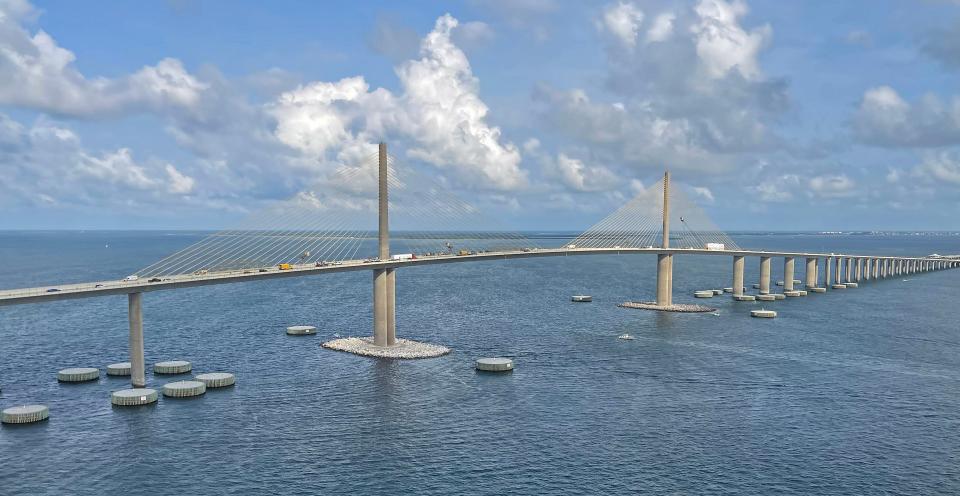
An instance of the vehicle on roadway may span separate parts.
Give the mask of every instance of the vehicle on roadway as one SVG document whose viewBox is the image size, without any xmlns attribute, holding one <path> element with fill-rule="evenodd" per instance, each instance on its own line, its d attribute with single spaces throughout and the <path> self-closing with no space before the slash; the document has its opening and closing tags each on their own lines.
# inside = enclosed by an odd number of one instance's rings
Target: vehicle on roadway
<svg viewBox="0 0 960 496">
<path fill-rule="evenodd" d="M 139 279 L 140 278 L 136 275 L 129 275 L 122 280 L 127 281 L 135 281 Z"/>
<path fill-rule="evenodd" d="M 261 268 L 257 270 L 259 271 L 257 272 L 263 273 L 268 272 L 268 269 L 266 268 Z"/>
<path fill-rule="evenodd" d="M 58 288 L 51 288 L 46 290 L 47 293 L 59 292 L 62 291 Z"/>
<path fill-rule="evenodd" d="M 278 265 L 278 269 L 281 270 L 290 270 L 292 269 L 292 265 L 288 263 L 282 263 Z"/>
<path fill-rule="evenodd" d="M 155 277 L 148 280 L 149 283 L 161 282 L 161 279 L 157 277 Z"/>
<path fill-rule="evenodd" d="M 201 269 L 196 271 L 192 274 L 197 275 L 204 275 L 208 273 L 208 270 L 206 269 Z"/>
<path fill-rule="evenodd" d="M 95 284 L 94 288 L 99 288 L 103 287 L 103 284 Z"/>
</svg>

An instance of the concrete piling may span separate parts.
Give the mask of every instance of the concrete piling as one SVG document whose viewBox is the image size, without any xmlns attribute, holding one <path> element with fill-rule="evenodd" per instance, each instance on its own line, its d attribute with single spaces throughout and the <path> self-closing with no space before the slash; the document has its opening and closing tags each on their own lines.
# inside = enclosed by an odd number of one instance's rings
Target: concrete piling
<svg viewBox="0 0 960 496">
<path fill-rule="evenodd" d="M 145 376 L 144 346 L 143 335 L 142 304 L 142 293 L 128 293 L 129 344 L 131 385 L 135 388 L 142 388 L 146 386 Z"/>
<path fill-rule="evenodd" d="M 808 257 L 806 260 L 805 285 L 808 289 L 809 288 L 817 287 L 818 283 L 818 258 L 814 257 Z"/>
<path fill-rule="evenodd" d="M 790 291 L 794 291 L 794 270 L 795 262 L 793 257 L 784 257 L 784 292 Z"/>
<path fill-rule="evenodd" d="M 760 256 L 760 267 L 759 294 L 770 294 L 770 282 L 771 262 L 771 258 L 768 256 Z"/>
<path fill-rule="evenodd" d="M 7 424 L 19 424 L 36 422 L 49 419 L 49 410 L 48 406 L 36 404 L 37 405 L 25 405 L 7 408 L 3 410 L 0 416 L 0 422 Z"/>
<path fill-rule="evenodd" d="M 658 254 L 657 277 L 657 287 L 656 302 L 658 306 L 668 306 L 672 305 L 672 255 L 668 254 Z M 670 221 L 670 174 L 668 170 L 664 175 L 663 185 L 662 222 L 662 249 L 669 249 Z"/>
<path fill-rule="evenodd" d="M 744 281 L 744 274 L 745 256 L 733 256 L 733 282 L 732 291 L 734 296 L 743 295 Z"/>
</svg>

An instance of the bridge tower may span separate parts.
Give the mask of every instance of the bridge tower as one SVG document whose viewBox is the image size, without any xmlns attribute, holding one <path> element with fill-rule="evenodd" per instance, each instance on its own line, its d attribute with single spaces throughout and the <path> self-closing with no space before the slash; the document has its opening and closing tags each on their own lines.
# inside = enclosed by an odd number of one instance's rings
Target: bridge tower
<svg viewBox="0 0 960 496">
<path fill-rule="evenodd" d="M 396 342 L 395 309 L 395 268 L 373 269 L 374 345 L 379 346 L 393 346 Z M 388 261 L 390 257 L 389 248 L 389 241 L 388 156 L 386 143 L 380 143 L 378 149 L 378 256 L 381 261 Z"/>
<path fill-rule="evenodd" d="M 659 306 L 668 306 L 672 305 L 672 254 L 664 253 L 658 255 L 656 304 Z M 670 174 L 668 170 L 664 173 L 663 188 L 662 249 L 669 249 L 670 231 Z"/>
</svg>

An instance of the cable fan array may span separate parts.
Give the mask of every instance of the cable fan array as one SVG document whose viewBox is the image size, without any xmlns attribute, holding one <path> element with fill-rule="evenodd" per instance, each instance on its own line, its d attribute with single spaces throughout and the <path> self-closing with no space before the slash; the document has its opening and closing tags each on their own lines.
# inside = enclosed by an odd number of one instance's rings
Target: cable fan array
<svg viewBox="0 0 960 496">
<path fill-rule="evenodd" d="M 663 178 L 655 184 L 643 191 L 619 209 L 591 227 L 568 244 L 578 248 L 634 248 L 657 247 L 662 246 L 663 190 Z M 709 244 L 722 244 L 727 250 L 739 250 L 738 246 L 730 237 L 711 222 L 702 208 L 689 198 L 681 187 L 672 187 L 670 198 L 670 222 L 671 226 L 670 241 L 670 248 L 704 248 Z"/>
<path fill-rule="evenodd" d="M 363 259 L 377 257 L 378 173 L 377 154 L 371 154 L 356 165 L 340 167 L 314 187 L 250 215 L 232 229 L 218 232 L 137 272 L 139 277 L 152 277 L 255 269 L 286 264 L 311 264 Z M 481 211 L 457 197 L 435 180 L 399 163 L 394 157 L 388 157 L 388 170 L 391 252 L 429 255 L 529 249 L 538 247 L 528 239 L 514 232 L 496 228 L 497 224 L 484 216 Z"/>
</svg>

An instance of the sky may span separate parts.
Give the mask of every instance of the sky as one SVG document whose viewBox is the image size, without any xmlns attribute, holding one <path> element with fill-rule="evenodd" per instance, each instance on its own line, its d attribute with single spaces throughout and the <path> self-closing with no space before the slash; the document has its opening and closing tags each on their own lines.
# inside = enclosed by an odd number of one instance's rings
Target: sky
<svg viewBox="0 0 960 496">
<path fill-rule="evenodd" d="M 343 168 L 372 167 L 377 142 L 385 141 L 397 163 L 426 174 L 505 228 L 583 230 L 655 184 L 666 170 L 721 228 L 729 230 L 960 230 L 960 0 L 806 2 L 774 0 L 616 0 L 612 1 L 494 0 L 377 2 L 111 1 L 96 2 L 0 0 L 0 229 L 221 229 L 309 188 Z"/>
</svg>

